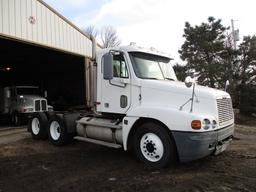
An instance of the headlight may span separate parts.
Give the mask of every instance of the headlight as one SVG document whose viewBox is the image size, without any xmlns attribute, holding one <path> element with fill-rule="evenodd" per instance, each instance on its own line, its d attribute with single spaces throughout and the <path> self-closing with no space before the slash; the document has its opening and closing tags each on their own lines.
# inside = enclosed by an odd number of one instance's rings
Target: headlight
<svg viewBox="0 0 256 192">
<path fill-rule="evenodd" d="M 25 108 L 24 107 L 23 112 L 33 112 L 33 108 Z"/>
<path fill-rule="evenodd" d="M 54 110 L 52 106 L 48 106 L 48 110 L 49 112 L 53 112 Z"/>
<path fill-rule="evenodd" d="M 211 127 L 211 123 L 209 119 L 204 119 L 202 122 L 202 127 L 206 130 L 207 130 Z"/>
<path fill-rule="evenodd" d="M 214 130 L 217 126 L 217 124 L 216 120 L 213 120 L 212 123 L 212 127 Z"/>
</svg>

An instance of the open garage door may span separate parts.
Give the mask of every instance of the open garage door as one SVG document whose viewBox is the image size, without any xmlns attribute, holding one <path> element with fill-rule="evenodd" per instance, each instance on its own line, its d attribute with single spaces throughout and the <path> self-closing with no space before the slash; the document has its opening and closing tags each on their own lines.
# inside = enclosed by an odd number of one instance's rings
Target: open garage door
<svg viewBox="0 0 256 192">
<path fill-rule="evenodd" d="M 18 41 L 8 39 L 0 37 L 0 50 L 1 54 L 0 59 L 0 87 L 19 85 L 38 86 L 42 92 L 47 91 L 47 97 L 49 104 L 53 106 L 56 110 L 65 110 L 69 107 L 74 106 L 82 106 L 86 104 L 85 93 L 85 58 L 81 56 L 66 53 L 55 50 L 37 46 Z"/>
</svg>

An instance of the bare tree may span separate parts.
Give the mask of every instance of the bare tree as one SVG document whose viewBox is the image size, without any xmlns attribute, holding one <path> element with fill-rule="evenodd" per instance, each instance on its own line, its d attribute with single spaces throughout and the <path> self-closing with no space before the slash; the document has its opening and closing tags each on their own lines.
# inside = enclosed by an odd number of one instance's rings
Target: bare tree
<svg viewBox="0 0 256 192">
<path fill-rule="evenodd" d="M 120 38 L 119 40 L 116 30 L 111 26 L 106 26 L 101 29 L 101 40 L 104 48 L 106 48 L 118 46 L 121 44 Z"/>
<path fill-rule="evenodd" d="M 91 36 L 91 35 L 95 37 L 95 39 L 98 35 L 98 31 L 96 27 L 92 25 L 89 26 L 84 29 L 83 28 L 83 32 L 84 32 Z"/>
</svg>

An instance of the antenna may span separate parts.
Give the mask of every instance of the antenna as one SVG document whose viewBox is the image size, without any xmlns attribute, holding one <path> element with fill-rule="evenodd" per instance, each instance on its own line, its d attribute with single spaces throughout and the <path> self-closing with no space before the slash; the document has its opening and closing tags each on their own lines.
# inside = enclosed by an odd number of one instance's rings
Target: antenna
<svg viewBox="0 0 256 192">
<path fill-rule="evenodd" d="M 232 37 L 233 42 L 235 51 L 237 47 L 237 43 L 235 42 L 239 41 L 239 30 L 237 29 L 236 31 L 234 25 L 234 21 L 238 21 L 236 20 L 231 19 L 231 27 L 232 33 L 231 31 Z"/>
</svg>

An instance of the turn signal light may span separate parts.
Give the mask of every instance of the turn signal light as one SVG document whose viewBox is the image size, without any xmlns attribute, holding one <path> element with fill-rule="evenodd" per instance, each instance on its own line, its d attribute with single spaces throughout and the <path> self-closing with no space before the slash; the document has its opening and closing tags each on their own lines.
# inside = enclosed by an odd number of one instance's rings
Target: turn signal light
<svg viewBox="0 0 256 192">
<path fill-rule="evenodd" d="M 192 130 L 193 129 L 201 129 L 201 121 L 199 120 L 193 120 L 191 123 Z"/>
</svg>

